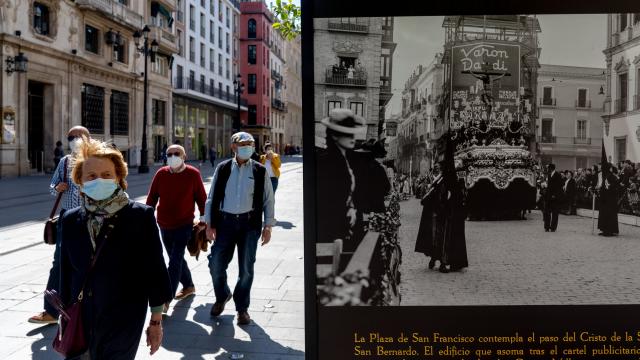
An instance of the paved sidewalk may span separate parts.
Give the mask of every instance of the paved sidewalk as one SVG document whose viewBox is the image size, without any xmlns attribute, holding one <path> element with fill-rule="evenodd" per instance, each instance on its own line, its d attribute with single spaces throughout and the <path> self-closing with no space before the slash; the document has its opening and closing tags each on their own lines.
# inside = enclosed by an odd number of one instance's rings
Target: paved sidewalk
<svg viewBox="0 0 640 360">
<path fill-rule="evenodd" d="M 181 302 L 173 302 L 165 321 L 163 347 L 150 358 L 143 335 L 137 359 L 229 359 L 232 354 L 242 354 L 244 359 L 304 359 L 304 339 L 302 165 L 300 158 L 284 159 L 276 201 L 276 216 L 278 223 L 274 229 L 271 243 L 258 249 L 250 312 L 253 321 L 251 325 L 240 327 L 235 324 L 234 304 L 230 301 L 221 317 L 214 319 L 210 318 L 209 311 L 215 299 L 205 253 L 198 261 L 190 257 L 188 261 L 197 291 L 196 296 Z M 26 322 L 27 318 L 42 309 L 42 294 L 52 259 L 53 247 L 41 244 L 43 224 L 54 198 L 41 189 L 48 187 L 49 177 L 33 177 L 18 179 L 1 179 L 5 190 L 0 197 L 1 210 L 0 223 L 0 323 L 0 359 L 61 359 L 50 347 L 56 330 L 55 326 L 37 326 Z M 131 175 L 129 179 L 131 197 L 142 202 L 154 170 L 149 174 Z M 201 169 L 207 190 L 213 170 L 207 162 Z M 237 278 L 237 263 L 235 259 L 229 266 L 229 279 Z"/>
</svg>

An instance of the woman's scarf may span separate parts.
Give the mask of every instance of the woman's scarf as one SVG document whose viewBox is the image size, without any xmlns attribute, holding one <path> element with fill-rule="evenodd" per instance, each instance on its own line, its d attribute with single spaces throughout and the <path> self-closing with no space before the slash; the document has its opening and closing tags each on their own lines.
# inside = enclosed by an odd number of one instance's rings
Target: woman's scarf
<svg viewBox="0 0 640 360">
<path fill-rule="evenodd" d="M 96 249 L 96 245 L 95 241 L 105 220 L 109 218 L 128 204 L 129 200 L 128 194 L 122 189 L 118 188 L 111 197 L 99 201 L 92 199 L 85 195 L 84 196 L 84 205 L 83 210 L 88 217 L 87 225 L 94 251 Z"/>
</svg>

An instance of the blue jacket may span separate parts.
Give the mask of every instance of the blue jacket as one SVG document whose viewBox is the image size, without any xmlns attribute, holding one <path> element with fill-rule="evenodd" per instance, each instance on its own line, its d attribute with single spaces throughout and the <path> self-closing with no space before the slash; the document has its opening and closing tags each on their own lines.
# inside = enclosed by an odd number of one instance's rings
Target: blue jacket
<svg viewBox="0 0 640 360">
<path fill-rule="evenodd" d="M 116 213 L 113 217 L 105 222 L 96 240 L 97 248 L 106 241 L 85 288 L 82 303 L 84 327 L 88 341 L 92 359 L 134 359 L 138 346 L 149 306 L 160 306 L 172 298 L 169 278 L 163 255 L 161 240 L 153 209 L 146 205 L 130 201 L 128 205 Z M 60 292 L 63 302 L 69 305 L 76 301 L 88 271 L 93 250 L 87 225 L 87 217 L 79 207 L 64 213 L 60 223 L 61 229 L 61 271 Z M 108 231 L 107 221 L 116 224 L 112 231 Z"/>
</svg>

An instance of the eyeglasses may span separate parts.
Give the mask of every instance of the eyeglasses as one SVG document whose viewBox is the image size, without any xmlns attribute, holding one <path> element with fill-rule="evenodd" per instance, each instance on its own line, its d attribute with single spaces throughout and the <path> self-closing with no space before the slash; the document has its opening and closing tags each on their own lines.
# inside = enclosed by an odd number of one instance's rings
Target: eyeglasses
<svg viewBox="0 0 640 360">
<path fill-rule="evenodd" d="M 167 153 L 167 157 L 173 157 L 171 156 L 179 157 L 181 156 L 180 152 L 177 152 L 173 153 Z"/>
</svg>

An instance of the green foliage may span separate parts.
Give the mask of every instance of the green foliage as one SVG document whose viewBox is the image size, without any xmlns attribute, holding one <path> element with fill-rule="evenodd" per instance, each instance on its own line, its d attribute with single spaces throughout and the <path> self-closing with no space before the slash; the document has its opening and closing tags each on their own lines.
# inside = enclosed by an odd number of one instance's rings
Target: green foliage
<svg viewBox="0 0 640 360">
<path fill-rule="evenodd" d="M 273 28 L 280 31 L 284 38 L 289 41 L 293 40 L 300 35 L 301 29 L 300 20 L 301 22 L 301 8 L 293 3 L 292 0 L 287 0 L 286 4 L 282 0 L 275 0 L 275 4 L 272 4 L 271 10 L 279 21 L 273 23 Z"/>
</svg>

